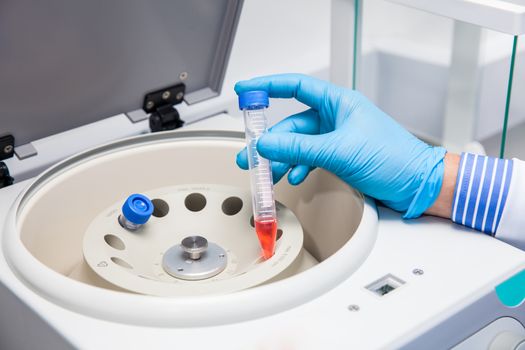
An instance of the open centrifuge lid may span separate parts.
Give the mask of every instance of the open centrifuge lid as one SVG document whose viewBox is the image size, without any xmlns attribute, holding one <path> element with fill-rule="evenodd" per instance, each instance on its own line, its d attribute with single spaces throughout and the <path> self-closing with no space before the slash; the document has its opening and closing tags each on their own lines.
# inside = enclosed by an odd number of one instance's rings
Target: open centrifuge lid
<svg viewBox="0 0 525 350">
<path fill-rule="evenodd" d="M 141 108 L 145 94 L 183 81 L 186 86 L 185 101 L 190 104 L 218 95 L 222 83 L 243 0 L 173 0 L 133 1 L 125 0 L 72 2 L 60 0 L 42 2 L 27 0 L 3 2 L 0 13 L 0 119 L 0 135 L 7 133 L 14 135 L 17 146 L 51 135 L 112 116 Z"/>
</svg>

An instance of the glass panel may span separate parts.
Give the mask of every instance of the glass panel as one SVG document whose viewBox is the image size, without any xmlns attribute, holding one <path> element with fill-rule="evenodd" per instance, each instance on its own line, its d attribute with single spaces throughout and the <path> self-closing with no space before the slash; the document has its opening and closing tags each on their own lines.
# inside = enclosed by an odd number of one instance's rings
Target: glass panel
<svg viewBox="0 0 525 350">
<path fill-rule="evenodd" d="M 465 150 L 483 153 L 482 144 L 490 155 L 499 156 L 505 109 L 513 36 L 426 12 L 381 0 L 368 0 L 363 3 L 362 30 L 362 54 L 357 77 L 357 88 L 370 98 L 385 111 L 414 133 L 429 142 L 445 145 L 450 151 L 459 152 Z M 510 106 L 509 125 L 512 130 L 520 118 L 514 116 L 518 109 L 517 104 L 524 104 L 516 96 L 525 93 L 525 86 L 518 88 L 516 80 L 521 80 L 520 84 L 525 85 L 525 79 L 516 77 L 525 69 L 516 65 L 513 98 Z M 508 139 L 515 139 L 510 133 Z"/>
<path fill-rule="evenodd" d="M 502 132 L 503 128 L 490 137 L 482 141 L 488 153 L 500 155 L 502 150 L 504 152 L 503 157 L 508 158 L 515 158 L 525 159 L 525 63 L 525 37 L 512 37 L 510 45 L 514 47 L 514 41 L 516 44 L 515 57 L 513 71 L 513 75 L 510 76 L 510 68 L 512 64 L 512 56 L 508 57 L 507 63 L 509 66 L 507 80 L 512 77 L 512 82 L 508 107 L 507 129 L 506 134 Z M 510 90 L 507 88 L 506 93 Z"/>
<path fill-rule="evenodd" d="M 508 125 L 505 148 L 505 158 L 511 158 L 515 157 L 525 161 L 525 36 L 517 37 L 516 59 L 515 59 L 513 83 L 509 112 Z"/>
<path fill-rule="evenodd" d="M 511 70 L 511 66 L 514 37 L 511 35 L 499 33 L 491 31 L 486 31 L 486 54 L 487 58 L 484 65 L 484 74 L 481 80 L 481 89 L 479 119 L 477 129 L 477 135 L 487 154 L 492 156 L 501 157 L 502 143 L 505 144 L 503 135 L 503 131 L 505 126 L 505 115 L 508 115 L 507 121 L 514 123 L 511 116 L 511 104 L 507 105 L 507 101 L 514 102 L 507 98 L 509 90 L 509 81 Z M 512 87 L 515 90 L 516 80 L 514 77 Z M 516 95 L 514 90 L 512 95 Z"/>
<path fill-rule="evenodd" d="M 362 92 L 383 110 L 417 135 L 438 144 L 441 140 L 447 85 L 447 78 L 450 61 L 454 20 L 382 0 L 365 0 L 363 5 L 362 22 L 362 52 L 357 84 L 357 89 Z"/>
</svg>

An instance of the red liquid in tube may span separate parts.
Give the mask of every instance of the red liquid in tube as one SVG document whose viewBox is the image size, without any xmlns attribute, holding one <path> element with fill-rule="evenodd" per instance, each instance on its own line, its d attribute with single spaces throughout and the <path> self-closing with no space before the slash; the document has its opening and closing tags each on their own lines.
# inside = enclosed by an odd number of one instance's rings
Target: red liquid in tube
<svg viewBox="0 0 525 350">
<path fill-rule="evenodd" d="M 277 221 L 274 219 L 255 219 L 255 229 L 263 251 L 263 256 L 265 260 L 269 259 L 274 255 L 276 239 L 277 227 Z"/>
</svg>

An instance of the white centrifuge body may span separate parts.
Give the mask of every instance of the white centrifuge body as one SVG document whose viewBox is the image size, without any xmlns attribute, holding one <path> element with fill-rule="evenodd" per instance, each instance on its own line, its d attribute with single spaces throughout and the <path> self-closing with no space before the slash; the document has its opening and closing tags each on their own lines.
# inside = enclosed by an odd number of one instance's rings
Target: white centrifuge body
<svg viewBox="0 0 525 350">
<path fill-rule="evenodd" d="M 320 207 L 328 207 L 331 200 L 354 212 L 346 213 L 330 207 L 334 214 L 322 211 L 303 225 L 319 229 L 311 234 L 327 237 L 305 244 L 322 262 L 305 271 L 276 282 L 230 294 L 180 298 L 146 296 L 100 288 L 77 281 L 45 265 L 34 256 L 39 249 L 31 240 L 39 240 L 37 233 L 24 242 L 16 228 L 17 212 L 28 188 L 45 185 L 33 179 L 2 189 L 2 241 L 4 245 L 0 262 L 1 298 L 8 311 L 2 315 L 2 342 L 29 346 L 99 348 L 128 348 L 188 346 L 207 348 L 221 344 L 234 349 L 284 348 L 311 349 L 324 348 L 440 348 L 457 344 L 488 325 L 480 344 L 487 344 L 504 330 L 524 334 L 523 306 L 505 307 L 494 288 L 525 268 L 525 254 L 507 244 L 439 219 L 428 217 L 406 222 L 398 214 L 382 207 L 377 210 L 372 200 L 352 194 L 348 203 L 336 180 L 327 174 L 326 185 L 315 184 Z M 222 128 L 228 123 L 233 130 L 242 126 L 241 122 L 226 115 L 220 115 L 168 136 L 170 140 L 189 139 L 193 142 L 220 142 L 242 147 L 242 134 L 221 131 L 198 131 L 198 129 Z M 338 242 L 336 226 L 353 224 L 352 234 Z M 285 201 L 296 189 L 286 185 L 277 188 L 278 199 Z M 50 254 L 64 254 L 68 247 L 53 247 L 56 241 L 47 246 Z M 308 201 L 303 198 L 295 210 L 301 211 Z M 69 170 L 58 169 L 57 173 L 77 170 L 73 167 Z M 143 136 L 130 141 L 142 142 Z M 70 252 L 80 259 L 80 252 Z"/>
<path fill-rule="evenodd" d="M 276 198 L 282 206 L 283 230 L 275 259 L 235 268 L 250 260 L 241 242 L 254 243 L 231 233 L 227 268 L 222 273 L 232 273 L 236 283 L 200 280 L 194 289 L 186 281 L 186 295 L 177 295 L 176 288 L 157 288 L 159 280 L 174 282 L 157 267 L 157 275 L 139 273 L 133 268 L 151 254 L 125 232 L 109 232 L 123 240 L 83 240 L 95 221 L 104 221 L 104 214 L 114 215 L 118 201 L 135 191 L 178 198 L 171 190 L 203 191 L 214 211 L 197 213 L 193 222 L 183 204 L 171 202 L 167 219 L 209 231 L 208 219 L 231 220 L 230 232 L 241 217 L 249 235 L 248 202 L 234 215 L 220 208 L 218 194 L 229 191 L 240 198 L 249 187 L 248 174 L 235 165 L 235 154 L 244 144 L 242 120 L 235 115 L 235 95 L 229 86 L 221 91 L 233 38 L 240 16 L 242 1 L 173 1 L 148 5 L 120 0 L 105 5 L 103 12 L 93 4 L 60 4 L 61 11 L 50 12 L 29 0 L 10 3 L 9 17 L 0 19 L 0 30 L 18 43 L 7 56 L 0 52 L 0 82 L 10 88 L 0 94 L 1 126 L 14 134 L 16 156 L 4 160 L 16 182 L 0 190 L 0 348 L 11 349 L 105 349 L 190 347 L 196 349 L 376 349 L 381 348 L 434 349 L 480 349 L 495 343 L 516 344 L 525 336 L 525 305 L 509 297 L 509 290 L 525 268 L 525 253 L 491 237 L 430 216 L 404 222 L 399 214 L 377 205 L 327 172 L 317 169 L 298 188 L 281 181 L 276 187 Z M 239 63 L 249 56 L 249 38 L 244 38 L 245 51 L 235 48 Z M 229 67 L 229 84 L 245 75 L 239 67 Z M 175 131 L 149 133 L 151 127 L 157 130 L 181 124 L 176 115 L 187 123 Z M 57 39 L 52 42 L 41 40 L 26 41 L 36 33 Z M 36 98 L 27 100 L 33 86 L 43 86 Z M 25 50 L 29 47 L 39 54 L 39 66 Z M 287 229 L 300 226 L 299 235 L 287 236 Z M 155 216 L 156 229 L 171 229 Z M 97 13 L 97 30 L 93 29 L 93 13 Z M 96 272 L 109 266 L 114 273 Z M 23 15 L 26 22 L 9 20 Z M 220 229 L 212 239 L 221 241 Z M 213 283 L 224 283 L 221 292 Z"/>
</svg>

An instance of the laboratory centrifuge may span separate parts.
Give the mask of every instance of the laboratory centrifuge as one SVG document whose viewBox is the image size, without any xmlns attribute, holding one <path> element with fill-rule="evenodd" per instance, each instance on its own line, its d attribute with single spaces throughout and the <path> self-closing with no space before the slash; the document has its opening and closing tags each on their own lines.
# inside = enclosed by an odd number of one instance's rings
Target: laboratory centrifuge
<svg viewBox="0 0 525 350">
<path fill-rule="evenodd" d="M 4 161 L 15 183 L 0 189 L 0 306 L 0 349 L 123 348 L 334 349 L 477 349 L 516 344 L 525 337 L 525 307 L 522 300 L 512 298 L 512 286 L 525 270 L 525 253 L 503 242 L 431 216 L 404 222 L 400 214 L 379 206 L 329 173 L 317 168 L 302 185 L 294 187 L 281 180 L 275 189 L 279 227 L 274 257 L 262 259 L 253 223 L 248 173 L 235 166 L 235 155 L 245 144 L 241 120 L 226 114 L 220 90 L 241 9 L 242 1 L 211 1 L 135 3 L 116 1 L 109 4 L 52 2 L 60 12 L 25 0 L 9 4 L 11 17 L 24 15 L 27 24 L 0 17 L 0 31 L 17 43 L 8 56 L 3 50 L 0 57 L 2 92 L 9 84 L 11 104 L 2 103 L 1 126 L 14 138 L 15 156 Z M 128 198 L 145 200 L 149 218 L 137 227 L 127 226 L 120 215 Z M 57 38 L 44 44 L 23 34 L 37 26 L 39 35 Z M 28 100 L 27 86 L 43 86 L 39 94 Z M 39 55 L 26 56 L 29 47 Z"/>
</svg>

